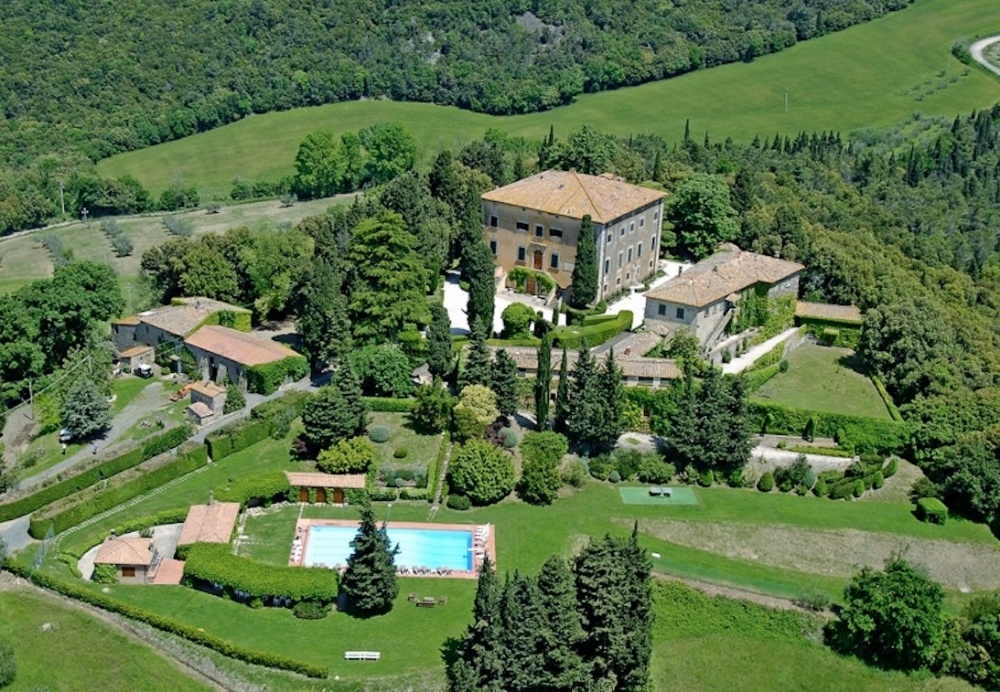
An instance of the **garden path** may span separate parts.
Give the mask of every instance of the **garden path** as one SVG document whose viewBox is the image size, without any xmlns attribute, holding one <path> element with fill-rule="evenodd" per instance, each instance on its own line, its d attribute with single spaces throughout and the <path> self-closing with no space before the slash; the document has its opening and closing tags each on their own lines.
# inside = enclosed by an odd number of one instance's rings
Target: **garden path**
<svg viewBox="0 0 1000 692">
<path fill-rule="evenodd" d="M 772 350 L 779 344 L 785 342 L 797 333 L 799 328 L 793 327 L 768 340 L 749 349 L 744 355 L 734 359 L 729 363 L 722 364 L 724 374 L 737 374 L 744 371 L 760 358 Z"/>
</svg>

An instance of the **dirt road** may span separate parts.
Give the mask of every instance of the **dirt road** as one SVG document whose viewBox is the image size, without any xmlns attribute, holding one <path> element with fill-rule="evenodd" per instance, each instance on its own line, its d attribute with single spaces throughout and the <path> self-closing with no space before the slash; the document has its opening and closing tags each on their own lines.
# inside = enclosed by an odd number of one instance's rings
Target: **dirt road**
<svg viewBox="0 0 1000 692">
<path fill-rule="evenodd" d="M 1000 67 L 986 60 L 984 53 L 986 49 L 995 43 L 1000 42 L 1000 36 L 992 36 L 975 42 L 969 49 L 974 60 L 995 74 L 1000 75 Z"/>
</svg>

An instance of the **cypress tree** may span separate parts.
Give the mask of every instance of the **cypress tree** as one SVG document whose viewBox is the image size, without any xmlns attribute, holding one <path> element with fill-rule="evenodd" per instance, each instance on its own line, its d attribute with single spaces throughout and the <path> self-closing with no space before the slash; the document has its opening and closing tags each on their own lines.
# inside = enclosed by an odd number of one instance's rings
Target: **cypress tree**
<svg viewBox="0 0 1000 692">
<path fill-rule="evenodd" d="M 662 182 L 663 172 L 661 157 L 661 152 L 657 150 L 654 160 L 652 171 L 652 179 L 657 182 Z"/>
<path fill-rule="evenodd" d="M 698 400 L 697 411 L 698 442 L 696 446 L 696 456 L 693 462 L 698 470 L 721 470 L 725 468 L 727 451 L 726 446 L 729 427 L 726 417 L 729 409 L 728 401 L 729 387 L 720 370 L 713 367 L 703 378 L 700 396 Z"/>
<path fill-rule="evenodd" d="M 398 586 L 393 558 L 399 551 L 399 547 L 390 545 L 385 526 L 377 527 L 370 501 L 366 498 L 360 507 L 361 523 L 357 534 L 351 543 L 354 550 L 347 560 L 347 567 L 340 585 L 347 596 L 350 610 L 362 617 L 386 613 L 391 610 L 393 602 L 398 594 Z"/>
<path fill-rule="evenodd" d="M 347 314 L 347 303 L 342 291 L 342 278 L 325 258 L 319 257 L 314 260 L 312 273 L 301 289 L 298 298 L 298 329 L 304 351 L 309 358 L 314 368 L 346 356 L 352 348 L 351 329 Z"/>
<path fill-rule="evenodd" d="M 537 352 L 537 370 L 534 391 L 536 421 L 539 430 L 544 430 L 548 428 L 548 423 L 550 407 L 550 397 L 552 376 L 551 351 L 551 339 L 543 338 Z"/>
<path fill-rule="evenodd" d="M 538 690 L 537 681 L 543 669 L 544 661 L 541 634 L 546 624 L 537 587 L 534 580 L 516 571 L 514 577 L 506 581 L 501 602 L 501 649 L 503 653 L 505 676 L 504 689 L 520 691 Z"/>
<path fill-rule="evenodd" d="M 431 322 L 428 328 L 426 337 L 428 349 L 427 356 L 428 367 L 432 375 L 436 377 L 447 377 L 452 371 L 454 360 L 451 337 L 451 324 L 446 310 L 441 303 L 433 303 L 430 308 L 431 314 Z"/>
<path fill-rule="evenodd" d="M 587 671 L 578 651 L 584 635 L 576 605 L 576 593 L 573 574 L 561 557 L 553 556 L 544 563 L 537 577 L 537 585 L 545 624 L 540 634 L 541 648 L 544 653 L 542 669 L 538 676 L 537 689 L 567 691 L 581 689 Z"/>
<path fill-rule="evenodd" d="M 594 429 L 594 445 L 600 452 L 608 452 L 613 449 L 619 437 L 624 431 L 624 393 L 621 370 L 614 359 L 614 352 L 612 348 L 607 355 L 598 377 L 600 410 L 599 423 Z"/>
<path fill-rule="evenodd" d="M 500 414 L 507 417 L 513 416 L 517 412 L 518 402 L 518 371 L 516 362 L 504 348 L 496 351 L 491 374 L 491 384 L 488 385 L 495 393 Z"/>
<path fill-rule="evenodd" d="M 494 261 L 489 249 L 483 240 L 481 232 L 463 248 L 463 278 L 467 281 L 469 296 L 466 310 L 472 331 L 478 329 L 485 339 L 492 335 L 495 304 Z"/>
<path fill-rule="evenodd" d="M 361 380 L 357 376 L 346 358 L 339 366 L 336 372 L 335 383 L 344 400 L 348 423 L 353 425 L 353 437 L 364 433 L 367 427 L 367 419 L 368 409 L 362 397 L 363 392 Z"/>
<path fill-rule="evenodd" d="M 719 470 L 727 474 L 731 474 L 738 469 L 742 469 L 750 458 L 754 446 L 752 439 L 753 431 L 749 413 L 747 388 L 743 377 L 729 378 L 729 389 L 726 405 L 726 412 L 725 416 L 728 426 L 728 432 L 725 439 L 725 446 L 726 450 L 723 463 Z"/>
<path fill-rule="evenodd" d="M 555 431 L 561 433 L 565 434 L 569 415 L 569 394 L 568 361 L 566 349 L 563 348 L 555 405 Z"/>
<path fill-rule="evenodd" d="M 446 667 L 451 692 L 467 692 L 471 690 L 491 692 L 504 692 L 503 682 L 505 673 L 503 666 L 504 659 L 501 647 L 500 612 L 500 596 L 496 575 L 487 555 L 480 569 L 473 609 L 473 621 L 467 628 L 458 645 L 456 657 Z"/>
<path fill-rule="evenodd" d="M 596 299 L 598 287 L 598 270 L 597 247 L 591 215 L 585 215 L 582 221 L 577 248 L 576 259 L 572 274 L 572 282 L 571 305 L 579 310 L 586 307 Z"/>
<path fill-rule="evenodd" d="M 673 453 L 683 466 L 687 466 L 695 462 L 699 458 L 700 441 L 698 421 L 698 404 L 694 379 L 694 371 L 692 366 L 688 365 L 685 369 L 685 375 L 682 393 L 676 410 L 670 420 L 670 428 L 669 443 L 672 449 Z"/>
<path fill-rule="evenodd" d="M 568 395 L 568 415 L 566 421 L 566 434 L 570 441 L 586 448 L 590 451 L 597 447 L 597 432 L 600 426 L 603 409 L 600 387 L 598 365 L 591 355 L 589 350 L 585 344 L 579 350 L 577 360 L 571 373 Z"/>
<path fill-rule="evenodd" d="M 491 388 L 492 380 L 492 358 L 489 348 L 486 344 L 478 325 L 474 325 L 470 338 L 470 345 L 462 371 L 458 381 L 460 391 L 469 385 L 476 384 Z"/>
</svg>

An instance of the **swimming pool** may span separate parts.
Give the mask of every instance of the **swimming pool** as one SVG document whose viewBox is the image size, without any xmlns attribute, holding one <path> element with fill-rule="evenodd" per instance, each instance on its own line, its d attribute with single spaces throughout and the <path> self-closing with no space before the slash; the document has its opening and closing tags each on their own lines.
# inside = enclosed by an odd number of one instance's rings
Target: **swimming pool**
<svg viewBox="0 0 1000 692">
<path fill-rule="evenodd" d="M 387 530 L 390 543 L 399 545 L 400 551 L 395 558 L 395 565 L 410 567 L 425 566 L 431 569 L 445 568 L 457 571 L 473 571 L 473 531 L 396 528 L 390 526 Z M 357 533 L 357 527 L 314 525 L 310 527 L 302 564 L 306 566 L 324 565 L 330 567 L 347 564 L 347 559 L 353 550 L 350 544 Z"/>
</svg>

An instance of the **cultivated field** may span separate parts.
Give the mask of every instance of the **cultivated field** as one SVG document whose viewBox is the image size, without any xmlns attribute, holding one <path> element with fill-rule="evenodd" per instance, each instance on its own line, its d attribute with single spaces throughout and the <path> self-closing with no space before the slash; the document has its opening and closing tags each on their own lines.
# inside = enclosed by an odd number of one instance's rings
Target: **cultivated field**
<svg viewBox="0 0 1000 692">
<path fill-rule="evenodd" d="M 584 124 L 621 134 L 650 131 L 676 142 L 682 135 L 686 118 L 698 138 L 707 130 L 715 138 L 751 139 L 755 135 L 831 130 L 844 131 L 897 124 L 915 113 L 951 116 L 994 104 L 1000 97 L 998 80 L 977 69 L 968 69 L 949 54 L 954 40 L 1000 32 L 1000 19 L 994 0 L 917 0 L 910 8 L 745 64 L 732 64 L 657 83 L 580 97 L 574 104 L 547 112 L 518 116 L 495 117 L 427 104 L 372 101 L 344 103 L 248 117 L 224 128 L 100 161 L 98 170 L 105 175 L 132 174 L 154 192 L 162 191 L 178 174 L 207 194 L 228 194 L 234 176 L 271 179 L 290 174 L 298 143 L 309 132 L 323 128 L 340 133 L 383 121 L 401 121 L 418 137 L 425 160 L 441 147 L 456 147 L 492 127 L 539 140 L 552 124 L 560 137 Z"/>
<path fill-rule="evenodd" d="M 849 349 L 828 347 L 811 344 L 802 344 L 788 355 L 789 370 L 778 374 L 755 392 L 753 397 L 790 407 L 823 412 L 851 414 L 886 420 L 890 420 L 889 412 L 870 379 L 860 372 L 857 356 Z"/>
</svg>

